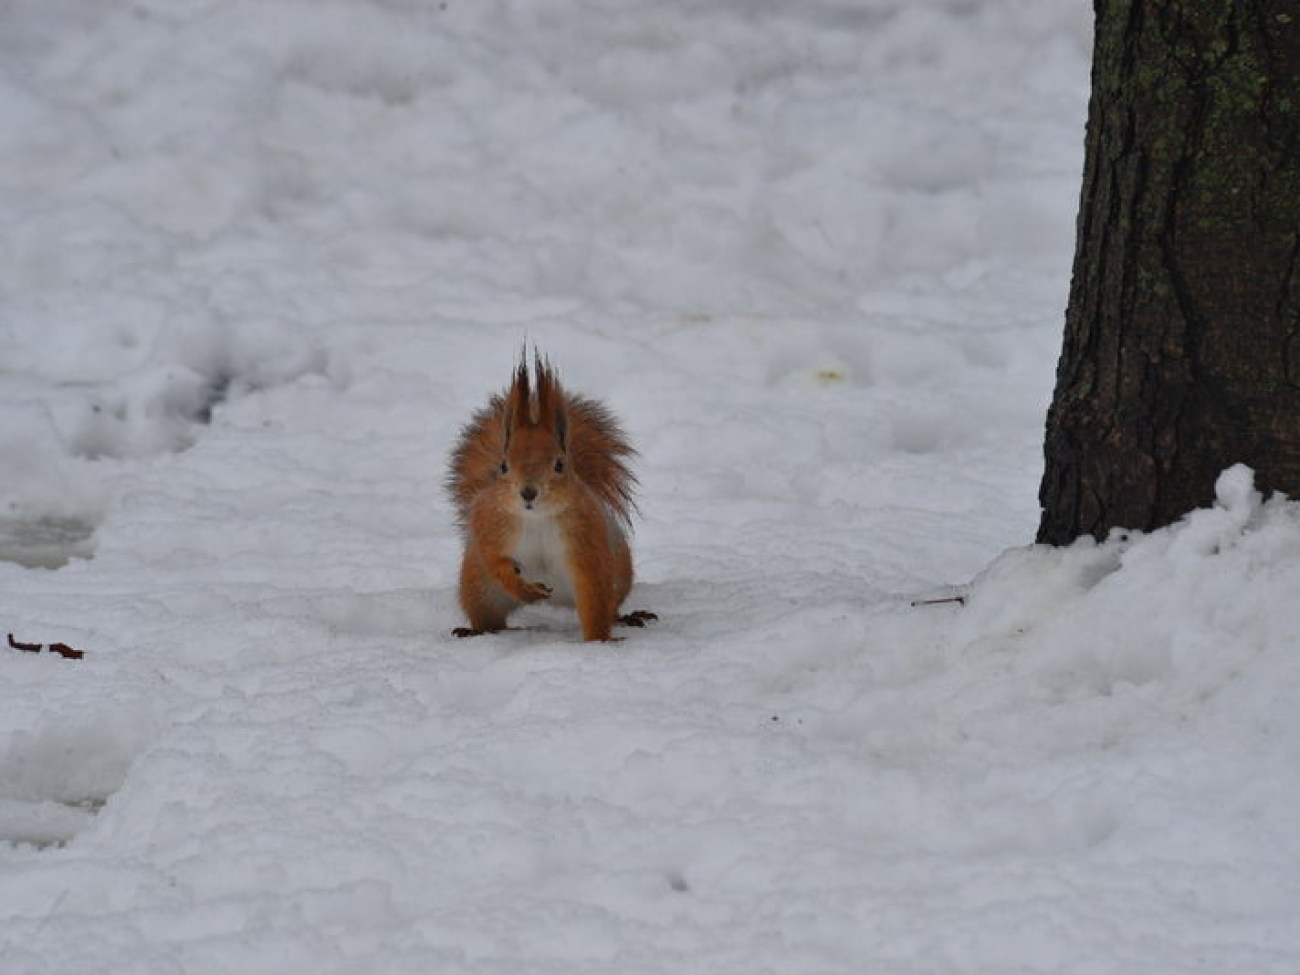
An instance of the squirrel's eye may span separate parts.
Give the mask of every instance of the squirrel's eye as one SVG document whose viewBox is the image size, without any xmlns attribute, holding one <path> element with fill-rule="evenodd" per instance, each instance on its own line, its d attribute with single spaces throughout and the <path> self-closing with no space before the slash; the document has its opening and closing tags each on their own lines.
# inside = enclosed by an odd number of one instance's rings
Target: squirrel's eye
<svg viewBox="0 0 1300 975">
<path fill-rule="evenodd" d="M 565 463 L 563 458 L 557 458 L 554 465 L 554 471 L 557 473 L 563 473 L 565 469 Z"/>
<path fill-rule="evenodd" d="M 499 469 L 501 474 L 504 475 L 508 473 L 508 463 L 503 460 L 500 465 Z"/>
</svg>

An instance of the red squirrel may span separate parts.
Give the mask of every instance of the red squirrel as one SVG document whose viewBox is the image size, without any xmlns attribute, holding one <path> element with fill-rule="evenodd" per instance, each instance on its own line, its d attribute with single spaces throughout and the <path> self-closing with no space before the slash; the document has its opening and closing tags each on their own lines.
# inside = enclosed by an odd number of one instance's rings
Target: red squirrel
<svg viewBox="0 0 1300 975">
<path fill-rule="evenodd" d="M 637 481 L 628 463 L 635 452 L 610 410 L 598 401 L 566 393 L 549 362 L 536 353 L 530 374 L 526 350 L 514 372 L 512 384 L 471 417 L 452 453 L 447 481 L 465 543 L 459 582 L 459 599 L 470 625 L 452 631 L 461 637 L 504 630 L 509 615 L 524 604 L 547 600 L 576 607 L 585 641 L 611 641 L 614 622 L 640 627 L 657 616 L 646 612 L 617 615 L 633 583 L 633 567 L 628 535 L 635 506 L 633 492 Z"/>
</svg>

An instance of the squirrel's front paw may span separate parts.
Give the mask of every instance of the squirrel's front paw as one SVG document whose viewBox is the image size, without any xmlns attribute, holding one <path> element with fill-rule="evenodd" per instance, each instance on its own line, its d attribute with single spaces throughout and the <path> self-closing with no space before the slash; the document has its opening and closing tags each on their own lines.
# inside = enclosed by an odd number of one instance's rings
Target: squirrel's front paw
<svg viewBox="0 0 1300 975">
<path fill-rule="evenodd" d="M 517 561 L 509 559 L 504 567 L 506 574 L 504 578 L 499 577 L 503 586 L 514 598 L 526 603 L 531 603 L 546 599 L 552 594 L 552 590 L 544 584 L 527 581 L 523 576 L 523 569 Z"/>
<path fill-rule="evenodd" d="M 528 604 L 549 598 L 552 593 L 551 588 L 541 583 L 533 583 L 520 580 L 520 589 L 517 597 Z"/>
</svg>

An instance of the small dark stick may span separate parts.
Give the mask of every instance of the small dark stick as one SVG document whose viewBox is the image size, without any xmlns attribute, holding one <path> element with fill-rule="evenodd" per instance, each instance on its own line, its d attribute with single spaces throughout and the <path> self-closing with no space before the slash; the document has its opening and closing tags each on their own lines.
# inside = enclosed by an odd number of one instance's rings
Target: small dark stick
<svg viewBox="0 0 1300 975">
<path fill-rule="evenodd" d="M 910 605 L 914 607 L 929 606 L 954 603 L 961 605 L 965 604 L 966 600 L 965 596 L 958 595 L 958 596 L 945 597 L 916 600 L 911 601 Z"/>
<path fill-rule="evenodd" d="M 66 659 L 84 659 L 84 652 L 60 642 L 49 645 L 49 651 Z M 8 633 L 8 643 L 11 648 L 19 651 L 31 653 L 39 653 L 46 648 L 41 644 L 24 643 L 16 640 L 12 633 Z"/>
</svg>

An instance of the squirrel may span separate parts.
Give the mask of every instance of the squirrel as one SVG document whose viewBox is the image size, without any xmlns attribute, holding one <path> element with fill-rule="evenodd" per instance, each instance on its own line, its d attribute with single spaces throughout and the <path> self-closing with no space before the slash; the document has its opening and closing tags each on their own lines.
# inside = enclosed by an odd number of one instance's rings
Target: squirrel
<svg viewBox="0 0 1300 975">
<path fill-rule="evenodd" d="M 633 584 L 633 565 L 629 541 L 636 480 L 628 461 L 636 454 L 610 410 L 599 401 L 566 393 L 550 363 L 535 351 L 531 375 L 525 349 L 508 388 L 475 413 L 463 430 L 450 458 L 447 484 L 465 543 L 459 580 L 459 599 L 470 625 L 452 630 L 459 638 L 504 630 L 508 616 L 522 605 L 545 600 L 575 606 L 585 641 L 611 641 L 614 623 L 641 627 L 656 614 L 641 611 L 620 616 L 618 610 Z"/>
</svg>

